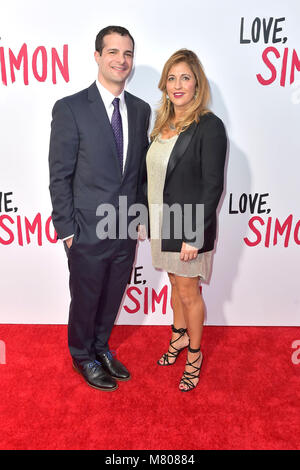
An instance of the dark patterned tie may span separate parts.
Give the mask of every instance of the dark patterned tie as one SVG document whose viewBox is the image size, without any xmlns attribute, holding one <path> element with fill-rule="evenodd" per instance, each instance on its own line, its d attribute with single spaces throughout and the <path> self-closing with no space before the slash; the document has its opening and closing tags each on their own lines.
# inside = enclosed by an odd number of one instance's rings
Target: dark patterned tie
<svg viewBox="0 0 300 470">
<path fill-rule="evenodd" d="M 111 123 L 115 138 L 118 154 L 120 164 L 121 172 L 122 174 L 123 170 L 123 139 L 122 120 L 121 115 L 119 109 L 119 98 L 115 98 L 112 102 L 114 109 L 111 121 Z"/>
</svg>

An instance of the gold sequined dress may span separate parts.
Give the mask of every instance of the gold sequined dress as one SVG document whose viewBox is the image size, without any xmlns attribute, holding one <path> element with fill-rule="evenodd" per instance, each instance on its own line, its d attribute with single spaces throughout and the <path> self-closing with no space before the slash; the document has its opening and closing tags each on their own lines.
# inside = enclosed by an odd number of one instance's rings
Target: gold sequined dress
<svg viewBox="0 0 300 470">
<path fill-rule="evenodd" d="M 212 260 L 212 251 L 198 254 L 197 258 L 187 261 L 180 260 L 180 252 L 165 252 L 161 250 L 161 230 L 162 224 L 163 192 L 167 167 L 170 155 L 178 137 L 178 134 L 168 139 L 162 139 L 160 135 L 155 138 L 148 151 L 146 159 L 147 169 L 148 191 L 148 198 L 151 234 L 151 249 L 153 266 L 157 269 L 161 269 L 167 272 L 186 277 L 195 277 L 200 276 L 201 280 L 206 281 L 210 275 Z"/>
</svg>

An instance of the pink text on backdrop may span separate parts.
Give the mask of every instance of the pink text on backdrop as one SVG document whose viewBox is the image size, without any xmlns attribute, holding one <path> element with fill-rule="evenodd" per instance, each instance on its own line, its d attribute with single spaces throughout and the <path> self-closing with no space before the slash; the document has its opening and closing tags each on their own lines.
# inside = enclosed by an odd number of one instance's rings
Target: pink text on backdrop
<svg viewBox="0 0 300 470">
<path fill-rule="evenodd" d="M 289 56 L 289 48 L 285 47 L 282 55 L 276 47 L 271 46 L 264 49 L 262 55 L 262 59 L 264 63 L 272 74 L 268 76 L 260 74 L 260 73 L 256 75 L 257 79 L 260 84 L 265 86 L 271 84 L 276 81 L 277 75 L 277 70 L 280 75 L 280 84 L 283 88 L 286 84 L 287 73 L 288 67 L 288 58 L 290 59 L 290 63 L 289 68 L 290 72 L 289 79 L 289 84 L 292 84 L 295 80 L 295 68 L 299 73 L 300 69 L 300 62 L 299 58 L 295 49 L 292 50 Z"/>
<path fill-rule="evenodd" d="M 156 313 L 157 307 L 160 306 L 161 312 L 164 316 L 167 312 L 168 290 L 171 287 L 165 284 L 158 293 L 154 288 L 146 287 L 138 288 L 140 287 L 132 286 L 128 287 L 126 291 L 126 296 L 123 307 L 125 311 L 129 314 L 136 314 L 142 311 L 146 316 L 150 313 Z M 199 285 L 199 290 L 202 294 L 202 287 L 203 286 Z M 170 296 L 170 306 L 172 310 L 172 301 Z M 151 312 L 149 312 L 149 305 L 151 305 Z M 128 305 L 128 300 L 130 302 Z"/>
<path fill-rule="evenodd" d="M 52 47 L 49 53 L 44 46 L 38 46 L 31 55 L 29 54 L 27 45 L 25 42 L 18 52 L 14 52 L 9 48 L 5 55 L 5 48 L 0 46 L 0 65 L 1 77 L 3 85 L 7 86 L 8 82 L 8 69 L 10 72 L 10 77 L 13 84 L 16 80 L 15 70 L 22 71 L 23 81 L 25 85 L 29 85 L 29 72 L 31 69 L 34 79 L 40 82 L 45 82 L 48 76 L 48 65 L 50 65 L 51 71 L 51 79 L 53 84 L 57 84 L 57 68 L 65 81 L 65 82 L 69 82 L 68 49 L 68 45 L 63 45 L 62 58 L 60 56 L 56 48 Z"/>
<path fill-rule="evenodd" d="M 288 247 L 292 239 L 298 245 L 300 245 L 300 220 L 294 220 L 291 213 L 282 223 L 278 218 L 267 217 L 267 223 L 261 216 L 255 216 L 250 219 L 248 223 L 249 228 L 256 237 L 252 240 L 247 237 L 243 238 L 246 245 L 252 247 L 259 245 L 264 241 L 264 247 L 276 246 L 278 243 L 279 237 L 284 237 L 284 247 Z"/>
<path fill-rule="evenodd" d="M 144 314 L 148 314 L 149 288 L 145 287 L 143 292 L 138 287 L 132 286 L 128 288 L 126 293 L 129 300 L 133 302 L 134 306 L 130 307 L 125 302 L 124 309 L 127 313 L 134 314 L 140 311 L 143 304 L 143 310 Z M 151 292 L 151 305 L 152 313 L 154 313 L 156 309 L 156 304 L 159 304 L 162 300 L 162 313 L 166 314 L 167 301 L 168 293 L 168 287 L 166 284 L 161 290 L 158 295 L 152 287 Z"/>
<path fill-rule="evenodd" d="M 51 216 L 47 218 L 45 222 L 43 222 L 41 214 L 39 212 L 32 221 L 26 216 L 22 217 L 19 215 L 15 217 L 12 217 L 6 214 L 0 216 L 0 245 L 10 245 L 15 242 L 20 246 L 24 246 L 24 244 L 31 244 L 33 237 L 41 247 L 43 243 L 43 238 L 44 236 L 49 243 L 57 243 L 57 235 L 53 227 Z"/>
</svg>

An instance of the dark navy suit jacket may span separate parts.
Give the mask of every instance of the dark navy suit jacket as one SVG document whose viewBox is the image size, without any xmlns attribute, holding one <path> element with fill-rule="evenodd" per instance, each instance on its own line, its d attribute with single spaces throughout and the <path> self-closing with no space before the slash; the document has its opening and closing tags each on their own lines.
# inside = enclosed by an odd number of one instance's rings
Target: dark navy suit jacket
<svg viewBox="0 0 300 470">
<path fill-rule="evenodd" d="M 118 208 L 119 195 L 127 196 L 128 206 L 136 202 L 136 198 L 139 170 L 148 146 L 148 138 L 147 133 L 150 114 L 150 106 L 145 102 L 125 91 L 129 130 L 127 158 L 123 175 L 121 173 L 113 131 L 95 81 L 90 87 L 71 96 L 66 97 L 56 102 L 53 109 L 53 117 L 51 128 L 49 159 L 50 171 L 50 191 L 53 209 L 52 216 L 53 223 L 59 238 L 65 238 L 75 233 L 74 214 L 75 209 L 87 209 L 95 212 L 100 203 L 109 203 Z"/>
</svg>

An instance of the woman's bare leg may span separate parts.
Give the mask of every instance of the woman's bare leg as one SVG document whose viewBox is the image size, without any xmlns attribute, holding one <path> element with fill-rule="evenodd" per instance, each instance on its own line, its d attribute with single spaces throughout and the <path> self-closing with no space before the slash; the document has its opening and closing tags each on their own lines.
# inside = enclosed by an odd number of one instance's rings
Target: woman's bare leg
<svg viewBox="0 0 300 470">
<path fill-rule="evenodd" d="M 174 319 L 173 320 L 174 327 L 177 329 L 185 329 L 187 328 L 184 315 L 183 308 L 176 286 L 175 275 L 168 272 L 169 279 L 171 284 L 171 299 Z M 171 342 L 176 340 L 173 346 L 179 349 L 186 347 L 189 343 L 188 337 L 186 333 L 180 338 L 180 333 L 176 333 L 172 331 Z M 172 355 L 168 355 L 168 361 L 170 364 L 174 363 L 176 359 Z M 169 352 L 176 352 L 176 351 L 171 344 L 169 348 Z M 159 360 L 160 364 L 164 364 L 165 361 L 163 357 Z"/>
<path fill-rule="evenodd" d="M 202 296 L 199 289 L 199 281 L 198 277 L 194 278 L 189 278 L 175 275 L 175 280 L 178 296 L 182 306 L 182 310 L 185 321 L 187 327 L 190 340 L 190 346 L 192 349 L 196 349 L 200 348 L 202 336 L 205 311 L 205 307 Z M 201 358 L 196 361 L 199 356 L 200 352 L 193 353 L 189 351 L 187 357 L 189 362 L 194 362 L 195 367 L 199 367 L 201 362 Z M 196 370 L 191 366 L 186 365 L 185 371 L 193 373 Z M 198 382 L 199 378 L 190 379 L 195 386 Z M 188 389 L 186 385 L 181 383 L 179 388 Z"/>
</svg>

